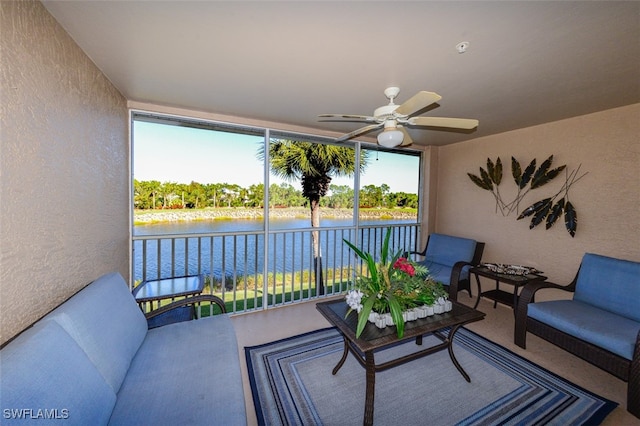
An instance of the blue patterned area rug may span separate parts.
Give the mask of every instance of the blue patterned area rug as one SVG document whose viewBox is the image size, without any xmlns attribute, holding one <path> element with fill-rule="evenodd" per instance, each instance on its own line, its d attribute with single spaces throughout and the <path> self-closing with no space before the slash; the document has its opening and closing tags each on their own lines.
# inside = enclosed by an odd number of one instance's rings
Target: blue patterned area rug
<svg viewBox="0 0 640 426">
<path fill-rule="evenodd" d="M 500 346 L 462 327 L 454 337 L 454 354 L 471 379 L 471 383 L 466 382 L 454 366 L 445 350 L 376 374 L 374 425 L 425 425 L 597 425 L 618 405 L 573 384 Z M 328 328 L 258 346 L 245 348 L 248 370 L 258 422 L 262 425 L 323 425 L 332 426 L 361 425 L 363 420 L 365 392 L 365 370 L 350 353 L 342 368 L 334 377 L 331 373 L 343 353 L 343 341 L 336 329 Z M 411 341 L 375 354 L 377 363 L 420 348 Z M 425 336 L 422 348 L 440 341 L 433 336 Z"/>
</svg>

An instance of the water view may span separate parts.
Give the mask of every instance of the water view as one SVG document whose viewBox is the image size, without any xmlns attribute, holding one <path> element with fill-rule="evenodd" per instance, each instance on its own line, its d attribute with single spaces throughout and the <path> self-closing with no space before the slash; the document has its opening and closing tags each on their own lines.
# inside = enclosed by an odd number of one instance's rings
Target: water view
<svg viewBox="0 0 640 426">
<path fill-rule="evenodd" d="M 288 273 L 311 270 L 313 263 L 312 234 L 308 219 L 279 219 L 271 221 L 268 240 L 265 246 L 263 220 L 224 220 L 156 223 L 134 226 L 134 280 L 151 278 L 198 274 L 210 275 L 216 278 L 253 275 L 265 272 Z M 343 240 L 356 241 L 353 219 L 322 219 L 322 227 L 318 231 L 323 267 L 336 269 L 352 264 L 353 260 Z M 391 220 L 380 219 L 361 222 L 358 234 L 358 245 L 373 253 L 379 250 L 387 225 L 395 225 L 391 244 L 399 249 L 413 250 L 415 245 L 415 228 L 407 225 L 416 225 L 416 220 Z M 265 268 L 265 251 L 267 255 L 267 264 Z"/>
</svg>

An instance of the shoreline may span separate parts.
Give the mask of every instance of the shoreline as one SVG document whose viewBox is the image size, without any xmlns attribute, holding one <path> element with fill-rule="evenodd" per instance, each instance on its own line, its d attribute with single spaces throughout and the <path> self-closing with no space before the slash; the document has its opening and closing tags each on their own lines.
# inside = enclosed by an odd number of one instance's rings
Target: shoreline
<svg viewBox="0 0 640 426">
<path fill-rule="evenodd" d="M 141 225 L 155 223 L 218 220 L 249 219 L 262 219 L 264 210 L 255 208 L 210 208 L 206 209 L 193 209 L 147 210 L 134 212 L 134 225 Z M 367 219 L 416 219 L 417 211 L 409 209 L 360 209 L 360 217 Z M 310 210 L 306 208 L 271 208 L 269 212 L 271 218 L 293 219 L 291 218 L 305 219 L 310 217 Z M 321 218 L 346 219 L 353 217 L 353 209 L 343 209 L 321 208 L 320 212 Z"/>
</svg>

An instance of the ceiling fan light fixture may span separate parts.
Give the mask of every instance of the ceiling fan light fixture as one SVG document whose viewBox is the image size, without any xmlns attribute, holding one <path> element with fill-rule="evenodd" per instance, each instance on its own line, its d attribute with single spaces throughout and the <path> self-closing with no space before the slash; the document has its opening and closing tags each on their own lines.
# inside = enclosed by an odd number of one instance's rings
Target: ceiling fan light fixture
<svg viewBox="0 0 640 426">
<path fill-rule="evenodd" d="M 413 117 L 427 107 L 436 104 L 442 97 L 434 92 L 420 91 L 406 101 L 399 105 L 394 104 L 394 100 L 400 90 L 396 87 L 390 87 L 385 90 L 385 95 L 389 100 L 389 104 L 375 109 L 373 116 L 348 114 L 322 114 L 318 116 L 324 119 L 334 117 L 340 120 L 361 121 L 372 123 L 336 138 L 335 142 L 342 142 L 347 140 L 384 127 L 384 131 L 378 134 L 377 141 L 380 146 L 391 148 L 411 145 L 413 141 L 405 126 L 429 127 L 474 130 L 478 125 L 478 120 L 440 117 Z M 468 47 L 468 42 L 463 42 L 464 46 Z"/>
<path fill-rule="evenodd" d="M 394 129 L 392 130 L 385 130 L 378 134 L 377 138 L 378 144 L 386 148 L 393 148 L 399 146 L 403 141 L 404 135 L 400 130 Z"/>
</svg>

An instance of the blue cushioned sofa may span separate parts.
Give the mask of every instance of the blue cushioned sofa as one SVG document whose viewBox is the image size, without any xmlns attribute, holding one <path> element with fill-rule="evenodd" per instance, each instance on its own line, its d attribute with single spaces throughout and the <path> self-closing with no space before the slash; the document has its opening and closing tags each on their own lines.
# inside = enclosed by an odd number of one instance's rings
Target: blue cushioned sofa
<svg viewBox="0 0 640 426">
<path fill-rule="evenodd" d="M 416 254 L 425 258 L 419 262 L 428 267 L 430 276 L 447 287 L 449 292 L 449 297 L 453 300 L 457 300 L 457 293 L 462 290 L 466 290 L 471 297 L 471 290 L 469 276 L 469 270 L 471 266 L 475 266 L 480 263 L 484 248 L 484 243 L 469 239 L 445 234 L 431 233 L 428 238 L 425 248 L 422 252 L 410 252 L 410 254 Z"/>
<path fill-rule="evenodd" d="M 121 275 L 113 273 L 97 279 L 6 345 L 0 351 L 0 400 L 3 424 L 35 419 L 81 425 L 247 425 L 238 348 L 233 325 L 226 314 L 149 329 L 145 317 L 135 301 Z"/>
<path fill-rule="evenodd" d="M 526 349 L 526 331 L 535 334 L 586 360 L 621 379 L 628 382 L 627 410 L 640 419 L 640 263 L 587 253 L 583 258 L 575 279 L 567 287 L 549 282 L 532 282 L 521 291 L 516 315 L 515 344 Z M 534 302 L 535 292 L 548 287 L 574 292 L 572 300 L 554 300 Z"/>
</svg>

